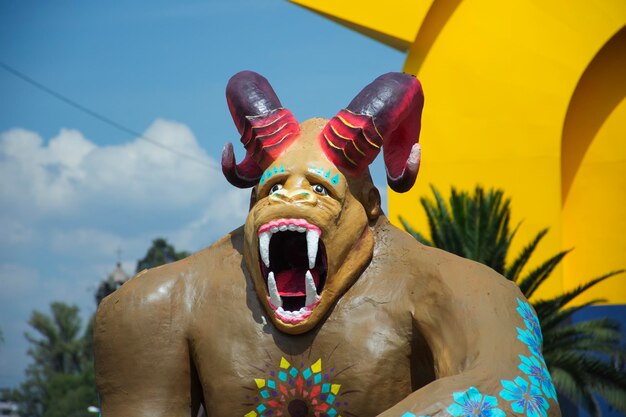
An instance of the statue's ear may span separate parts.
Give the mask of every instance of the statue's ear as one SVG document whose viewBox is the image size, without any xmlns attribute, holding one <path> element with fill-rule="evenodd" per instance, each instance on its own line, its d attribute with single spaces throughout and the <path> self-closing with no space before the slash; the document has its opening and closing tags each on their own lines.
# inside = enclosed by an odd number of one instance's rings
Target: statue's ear
<svg viewBox="0 0 626 417">
<path fill-rule="evenodd" d="M 250 197 L 249 208 L 249 212 L 253 208 L 257 201 L 257 186 L 254 186 L 251 191 Z"/>
<path fill-rule="evenodd" d="M 371 185 L 365 196 L 365 202 L 364 207 L 366 211 L 369 221 L 375 221 L 381 214 L 381 199 L 379 191 L 375 186 Z"/>
</svg>

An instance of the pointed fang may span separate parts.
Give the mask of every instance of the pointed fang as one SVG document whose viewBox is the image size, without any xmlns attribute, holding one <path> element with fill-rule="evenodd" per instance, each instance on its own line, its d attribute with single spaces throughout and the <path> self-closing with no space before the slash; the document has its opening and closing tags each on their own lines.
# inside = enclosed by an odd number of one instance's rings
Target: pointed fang
<svg viewBox="0 0 626 417">
<path fill-rule="evenodd" d="M 282 300 L 278 292 L 277 287 L 277 286 L 273 272 L 269 272 L 268 277 L 268 288 L 270 296 L 270 300 L 274 306 L 278 307 L 282 307 Z"/>
<path fill-rule="evenodd" d="M 313 269 L 315 266 L 316 258 L 318 250 L 319 236 L 319 232 L 315 230 L 308 229 L 306 233 L 307 248 L 307 252 L 309 264 L 309 269 Z"/>
<path fill-rule="evenodd" d="M 317 300 L 317 290 L 314 281 L 313 277 L 310 271 L 307 271 L 305 275 L 305 281 L 306 295 L 305 306 L 309 306 L 314 304 Z"/>
<path fill-rule="evenodd" d="M 268 269 L 270 266 L 270 261 L 269 252 L 270 254 L 269 246 L 272 234 L 270 231 L 259 234 L 259 251 L 263 262 Z"/>
</svg>

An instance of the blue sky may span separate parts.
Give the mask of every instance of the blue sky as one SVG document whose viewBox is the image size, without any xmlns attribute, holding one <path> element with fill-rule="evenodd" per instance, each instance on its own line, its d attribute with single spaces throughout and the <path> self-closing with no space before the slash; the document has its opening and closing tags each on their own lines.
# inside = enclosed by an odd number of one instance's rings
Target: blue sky
<svg viewBox="0 0 626 417">
<path fill-rule="evenodd" d="M 114 267 L 118 247 L 126 272 L 134 272 L 136 260 L 143 256 L 153 238 L 164 235 L 179 249 L 200 250 L 245 220 L 248 192 L 231 188 L 216 168 L 225 141 L 238 144 L 238 136 L 226 107 L 224 90 L 229 77 L 242 69 L 252 69 L 268 77 L 282 101 L 300 121 L 315 116 L 330 117 L 379 74 L 401 70 L 405 55 L 286 2 L 277 0 L 213 0 L 201 2 L 136 1 L 132 2 L 6 1 L 0 2 L 0 60 L 47 86 L 125 126 L 194 158 L 196 162 L 163 150 L 82 113 L 0 69 L 0 325 L 6 342 L 0 346 L 0 387 L 13 386 L 22 380 L 28 360 L 23 334 L 32 309 L 47 311 L 50 302 L 56 300 L 79 304 L 85 318 L 94 312 L 93 290 Z M 384 187 L 384 172 L 379 160 L 373 168 L 376 183 Z"/>
</svg>

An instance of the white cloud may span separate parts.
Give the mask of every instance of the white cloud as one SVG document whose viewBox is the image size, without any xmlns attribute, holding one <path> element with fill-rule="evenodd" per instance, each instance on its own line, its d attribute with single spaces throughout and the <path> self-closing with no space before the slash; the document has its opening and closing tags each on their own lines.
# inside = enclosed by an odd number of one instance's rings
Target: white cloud
<svg viewBox="0 0 626 417">
<path fill-rule="evenodd" d="M 191 130 L 184 124 L 157 118 L 145 132 L 145 137 L 177 152 L 192 156 L 194 160 L 183 157 L 139 138 L 119 145 L 97 146 L 77 130 L 63 129 L 47 142 L 35 132 L 17 128 L 0 133 L 0 248 L 18 247 L 27 248 L 35 244 L 54 253 L 86 259 L 107 259 L 119 248 L 134 256 L 148 247 L 151 240 L 158 236 L 167 237 L 181 249 L 196 250 L 209 244 L 223 234 L 243 223 L 247 211 L 249 191 L 235 189 L 226 182 L 217 163 L 201 148 Z"/>
<path fill-rule="evenodd" d="M 162 145 L 191 156 L 201 164 L 140 139 L 119 145 L 99 147 L 87 139 L 78 131 L 64 128 L 46 144 L 37 133 L 21 129 L 13 129 L 0 134 L 0 176 L 4 179 L 0 185 L 0 197 L 3 202 L 3 210 L 35 218 L 64 215 L 95 207 L 123 206 L 146 210 L 174 210 L 208 202 L 209 194 L 219 189 L 230 189 L 222 176 L 217 163 L 205 153 L 188 127 L 179 123 L 158 119 L 145 131 L 145 136 Z"/>
<path fill-rule="evenodd" d="M 38 134 L 22 129 L 13 129 L 0 134 L 0 154 L 2 158 L 0 164 L 0 174 L 3 179 L 0 189 L 0 195 L 5 203 L 24 205 L 36 210 L 50 210 L 66 208 L 74 201 L 75 185 L 85 180 L 86 174 L 81 163 L 87 155 L 94 149 L 95 145 L 85 139 L 78 131 L 63 129 L 56 138 L 52 139 L 47 147 L 43 145 L 43 140 Z"/>
<path fill-rule="evenodd" d="M 98 284 L 114 269 L 117 249 L 121 249 L 125 269 L 130 276 L 134 273 L 136 260 L 144 256 L 153 238 L 163 236 L 179 250 L 194 251 L 206 246 L 244 221 L 247 213 L 249 190 L 238 190 L 228 184 L 215 161 L 206 154 L 189 128 L 181 123 L 158 119 L 146 131 L 144 135 L 160 144 L 198 159 L 198 163 L 138 138 L 120 145 L 98 146 L 77 130 L 63 129 L 48 141 L 35 132 L 17 128 L 0 133 L 0 274 L 0 324 L 6 340 L 4 352 L 26 352 L 26 343 L 22 336 L 31 310 L 47 311 L 49 303 L 56 300 L 79 304 L 85 320 L 95 309 L 93 294 Z M 11 361 L 0 361 L 0 384 L 13 384 L 27 362 L 26 356 L 12 353 Z"/>
<path fill-rule="evenodd" d="M 93 261 L 115 258 L 115 251 L 120 248 L 131 257 L 143 256 L 152 239 L 158 236 L 166 237 L 180 249 L 193 251 L 203 247 L 244 222 L 247 211 L 249 191 L 236 189 L 226 182 L 217 163 L 201 148 L 191 130 L 184 124 L 157 118 L 145 132 L 145 137 L 177 152 L 192 156 L 197 162 L 138 138 L 123 144 L 99 147 L 77 130 L 63 129 L 47 142 L 35 132 L 17 128 L 0 133 L 0 247 L 9 249 L 38 247 L 51 253 Z"/>
<path fill-rule="evenodd" d="M 36 133 L 21 129 L 13 129 L 0 134 L 0 175 L 12 181 L 3 181 L 0 188 L 0 195 L 4 202 L 34 206 L 40 215 L 54 214 L 59 211 L 79 209 L 94 199 L 106 205 L 108 199 L 117 199 L 119 203 L 146 206 L 180 207 L 203 199 L 203 194 L 215 187 L 226 185 L 222 178 L 217 165 L 198 144 L 193 134 L 187 126 L 179 123 L 158 119 L 145 131 L 145 136 L 161 144 L 193 157 L 206 165 L 187 159 L 140 139 L 121 145 L 99 147 L 75 130 L 63 129 L 45 145 L 41 137 Z"/>
<path fill-rule="evenodd" d="M 206 193 L 216 187 L 227 187 L 217 163 L 207 156 L 205 152 L 198 144 L 192 132 L 185 125 L 158 119 L 145 131 L 145 136 L 161 144 L 191 156 L 205 165 L 201 165 L 193 160 L 187 159 L 142 140 L 136 140 L 125 145 L 102 148 L 97 152 L 91 152 L 84 160 L 89 166 L 87 188 L 91 194 L 98 194 L 102 196 L 123 198 L 131 204 L 142 207 L 157 205 L 162 208 L 181 207 L 207 199 Z"/>
</svg>

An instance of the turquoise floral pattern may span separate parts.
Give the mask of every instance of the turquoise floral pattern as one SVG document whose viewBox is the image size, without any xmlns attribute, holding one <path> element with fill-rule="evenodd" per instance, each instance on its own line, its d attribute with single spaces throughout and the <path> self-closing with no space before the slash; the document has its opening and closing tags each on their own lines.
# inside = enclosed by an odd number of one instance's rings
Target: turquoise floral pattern
<svg viewBox="0 0 626 417">
<path fill-rule="evenodd" d="M 557 402 L 557 395 L 541 352 L 541 348 L 543 340 L 539 321 L 530 304 L 518 298 L 516 310 L 524 322 L 525 329 L 517 327 L 518 339 L 525 344 L 530 352 L 530 356 L 519 355 L 520 361 L 518 368 L 524 375 L 517 376 L 512 380 L 501 380 L 502 389 L 499 394 L 502 399 L 507 401 L 512 411 L 518 415 L 530 417 L 546 417 L 550 406 L 548 399 L 552 399 Z M 476 387 L 471 387 L 466 391 L 453 393 L 454 402 L 446 408 L 448 413 L 455 417 L 506 417 L 505 412 L 498 407 L 498 401 L 496 397 L 482 394 Z M 423 417 L 410 412 L 406 412 L 400 417 Z"/>
<path fill-rule="evenodd" d="M 541 344 L 543 341 L 539 320 L 535 314 L 532 310 L 529 304 L 522 301 L 518 298 L 517 300 L 518 304 L 517 311 L 523 319 L 527 329 L 530 331 L 537 341 Z"/>
<path fill-rule="evenodd" d="M 497 407 L 497 400 L 495 397 L 481 394 L 475 387 L 470 387 L 466 392 L 457 392 L 453 393 L 454 400 L 455 402 L 448 407 L 447 411 L 454 417 L 506 417 L 505 413 Z"/>
<path fill-rule="evenodd" d="M 543 362 L 538 360 L 535 356 L 526 357 L 522 355 L 519 355 L 521 362 L 518 368 L 527 375 L 533 385 L 540 387 L 547 398 L 557 399 L 555 389 L 548 371 Z"/>
<path fill-rule="evenodd" d="M 528 347 L 532 354 L 544 362 L 541 352 L 541 348 L 543 341 L 540 325 L 538 319 L 528 303 L 522 301 L 518 298 L 517 300 L 518 304 L 517 311 L 523 319 L 526 328 L 522 329 L 518 327 L 516 329 L 518 333 L 518 339 L 524 343 Z"/>
<path fill-rule="evenodd" d="M 505 400 L 510 402 L 511 409 L 515 412 L 521 414 L 525 414 L 529 417 L 546 417 L 549 405 L 542 392 L 537 386 L 530 384 L 523 378 L 519 376 L 512 381 L 502 381 L 503 389 L 499 395 Z"/>
<path fill-rule="evenodd" d="M 524 414 L 529 417 L 546 417 L 549 406 L 547 399 L 551 398 L 557 401 L 556 391 L 552 382 L 541 352 L 543 339 L 539 322 L 529 303 L 523 301 L 517 298 L 518 306 L 516 310 L 524 321 L 525 329 L 517 327 L 518 339 L 526 345 L 530 352 L 530 356 L 519 355 L 520 363 L 518 367 L 525 375 L 518 376 L 512 381 L 504 380 L 500 381 L 504 389 L 499 393 L 500 397 L 509 402 L 512 410 L 517 413 Z"/>
<path fill-rule="evenodd" d="M 517 328 L 518 335 L 518 339 L 524 343 L 528 347 L 532 354 L 538 357 L 543 361 L 543 357 L 541 353 L 541 349 L 542 343 L 540 339 L 536 337 L 535 333 L 528 329 Z"/>
</svg>

